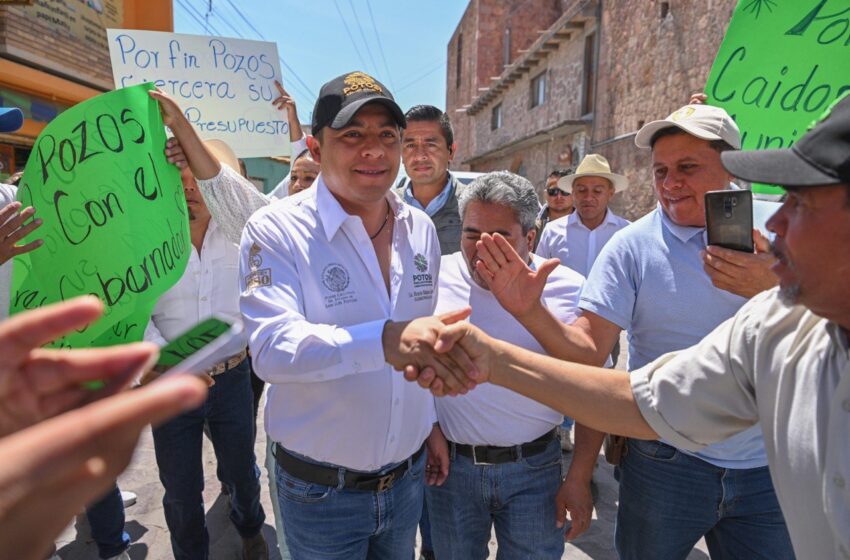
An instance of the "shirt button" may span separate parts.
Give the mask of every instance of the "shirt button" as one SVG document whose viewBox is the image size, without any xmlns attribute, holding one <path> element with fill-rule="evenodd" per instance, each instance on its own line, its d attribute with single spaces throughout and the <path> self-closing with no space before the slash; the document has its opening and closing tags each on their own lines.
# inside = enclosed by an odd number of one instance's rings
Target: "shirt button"
<svg viewBox="0 0 850 560">
<path fill-rule="evenodd" d="M 843 489 L 845 486 L 845 480 L 841 475 L 837 474 L 836 474 L 833 479 L 834 484 L 839 488 Z"/>
<path fill-rule="evenodd" d="M 354 362 L 353 365 L 355 372 L 360 372 L 361 370 L 361 364 L 360 366 L 359 362 Z"/>
<path fill-rule="evenodd" d="M 389 440 L 390 442 L 394 442 L 395 440 L 395 436 L 390 436 Z"/>
<path fill-rule="evenodd" d="M 847 412 L 850 412 L 850 399 L 845 399 L 842 404 L 842 408 Z"/>
<path fill-rule="evenodd" d="M 398 406 L 400 403 L 400 399 L 398 398 L 397 397 L 394 401 L 394 405 Z"/>
<path fill-rule="evenodd" d="M 199 299 L 202 301 L 207 301 L 208 298 L 205 296 L 204 296 Z"/>
</svg>

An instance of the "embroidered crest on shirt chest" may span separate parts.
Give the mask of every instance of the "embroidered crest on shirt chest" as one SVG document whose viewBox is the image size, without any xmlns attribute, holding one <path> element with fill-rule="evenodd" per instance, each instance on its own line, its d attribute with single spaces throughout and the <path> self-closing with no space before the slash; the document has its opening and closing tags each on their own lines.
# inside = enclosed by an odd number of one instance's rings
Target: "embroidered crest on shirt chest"
<svg viewBox="0 0 850 560">
<path fill-rule="evenodd" d="M 325 296 L 325 307 L 328 308 L 337 306 L 346 303 L 352 303 L 357 301 L 354 290 L 347 290 L 350 284 L 350 275 L 347 269 L 342 265 L 338 263 L 330 263 L 323 268 L 321 278 L 323 286 L 331 293 Z"/>
</svg>

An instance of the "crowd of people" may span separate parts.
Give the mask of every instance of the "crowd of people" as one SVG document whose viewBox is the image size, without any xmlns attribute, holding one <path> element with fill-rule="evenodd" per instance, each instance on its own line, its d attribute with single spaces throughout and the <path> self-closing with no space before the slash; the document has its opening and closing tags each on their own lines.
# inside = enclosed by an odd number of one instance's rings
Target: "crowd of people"
<svg viewBox="0 0 850 560">
<path fill-rule="evenodd" d="M 649 157 L 658 207 L 631 224 L 608 207 L 628 183 L 601 154 L 587 154 L 574 170 L 554 170 L 543 186 L 544 207 L 530 181 L 509 171 L 487 172 L 465 186 L 449 170 L 456 148 L 448 114 L 421 104 L 403 112 L 385 85 L 361 71 L 330 79 L 320 90 L 308 136 L 302 132 L 294 102 L 280 84 L 275 106 L 289 115 L 292 173 L 268 195 L 257 190 L 226 143 L 202 140 L 172 97 L 151 91 L 173 136 L 164 149 L 169 162 L 180 167 L 193 250 L 183 277 L 157 303 L 142 343 L 105 349 L 47 350 L 38 347 L 99 317 L 104 306 L 91 296 L 21 314 L 0 326 L 0 451 L 0 549 L 38 560 L 49 557 L 53 538 L 84 505 L 101 558 L 128 558 L 123 499 L 115 482 L 144 426 L 151 423 L 173 558 L 204 559 L 210 554 L 203 499 L 202 445 L 205 432 L 214 446 L 219 478 L 247 559 L 268 558 L 255 443 L 259 397 L 265 392 L 266 459 L 280 554 L 295 559 L 411 559 L 418 530 L 424 560 L 484 559 L 494 530 L 500 558 L 561 559 L 565 542 L 589 529 L 593 508 L 593 473 L 603 444 L 620 486 L 614 544 L 620 559 L 685 558 L 703 537 L 713 558 L 850 558 L 850 296 L 850 97 L 845 98 L 790 149 L 742 152 L 739 129 L 729 114 L 698 96 L 670 115 L 642 126 L 634 141 Z M 740 188 L 737 179 L 782 185 L 788 193 L 763 232 L 755 231 L 753 254 L 706 244 L 705 192 Z M 215 365 L 193 377 L 167 376 L 149 368 L 156 349 L 212 313 L 245 323 L 245 332 L 218 351 Z M 13 186 L 1 187 L 0 290 L 6 298 L 13 255 L 39 249 L 39 242 L 18 243 L 41 225 L 31 208 L 22 209 Z M 614 369 L 623 330 L 628 340 L 628 372 Z M 3 110 L 0 125 L 11 131 L 20 115 Z M 80 385 L 93 378 L 107 381 L 95 392 Z M 562 472 L 562 450 L 573 452 L 567 473 Z M 402 162 L 407 178 L 394 186 Z"/>
</svg>

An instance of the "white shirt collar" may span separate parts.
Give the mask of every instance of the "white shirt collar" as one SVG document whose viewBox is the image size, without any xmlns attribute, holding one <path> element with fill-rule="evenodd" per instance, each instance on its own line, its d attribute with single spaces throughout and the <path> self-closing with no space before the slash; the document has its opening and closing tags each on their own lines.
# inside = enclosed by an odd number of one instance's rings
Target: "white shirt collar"
<svg viewBox="0 0 850 560">
<path fill-rule="evenodd" d="M 317 177 L 315 191 L 316 207 L 327 239 L 331 240 L 346 221 L 354 216 L 346 212 L 327 186 L 321 174 Z M 394 214 L 394 220 L 405 219 L 410 215 L 407 207 L 393 190 L 388 188 L 386 197 Z"/>
<path fill-rule="evenodd" d="M 567 216 L 567 225 L 578 225 L 590 231 L 582 222 L 577 210 L 575 210 Z M 617 225 L 616 216 L 609 208 L 606 208 L 606 212 L 604 220 L 596 229 L 604 225 Z"/>
</svg>

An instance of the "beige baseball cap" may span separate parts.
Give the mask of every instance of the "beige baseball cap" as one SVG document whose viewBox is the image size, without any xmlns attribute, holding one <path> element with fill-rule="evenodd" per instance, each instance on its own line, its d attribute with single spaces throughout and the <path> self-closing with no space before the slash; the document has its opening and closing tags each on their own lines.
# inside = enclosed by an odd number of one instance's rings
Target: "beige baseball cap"
<svg viewBox="0 0 850 560">
<path fill-rule="evenodd" d="M 562 177 L 558 180 L 558 187 L 568 192 L 572 191 L 573 182 L 578 178 L 588 176 L 598 176 L 609 180 L 615 188 L 615 192 L 620 192 L 626 189 L 629 183 L 626 177 L 618 174 L 612 173 L 608 160 L 599 154 L 588 154 L 580 163 L 574 174 L 569 175 Z"/>
<path fill-rule="evenodd" d="M 654 121 L 646 124 L 639 130 L 635 138 L 635 144 L 641 148 L 651 148 L 651 141 L 654 135 L 660 130 L 672 127 L 678 128 L 698 138 L 709 140 L 723 140 L 736 149 L 741 149 L 740 132 L 737 125 L 724 109 L 710 105 L 700 104 L 691 104 L 678 109 L 663 120 Z"/>
</svg>

